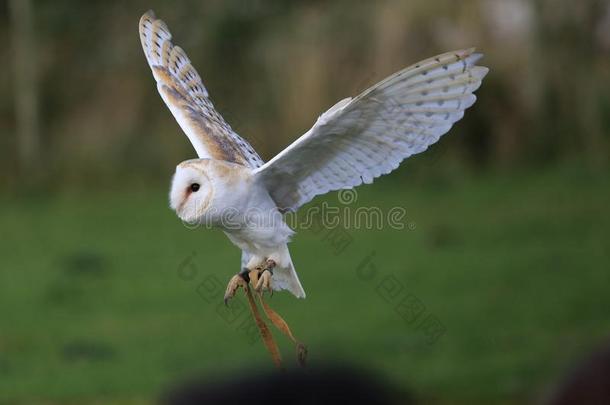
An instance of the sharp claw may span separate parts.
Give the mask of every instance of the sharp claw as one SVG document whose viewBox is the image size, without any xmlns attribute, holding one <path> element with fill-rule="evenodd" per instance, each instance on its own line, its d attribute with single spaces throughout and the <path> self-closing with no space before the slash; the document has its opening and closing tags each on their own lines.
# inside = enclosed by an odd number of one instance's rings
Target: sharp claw
<svg viewBox="0 0 610 405">
<path fill-rule="evenodd" d="M 224 303 L 227 308 L 229 306 L 228 303 L 231 298 L 233 298 L 234 294 L 225 294 L 224 299 Z"/>
<path fill-rule="evenodd" d="M 238 288 L 241 286 L 245 289 L 248 289 L 247 283 L 243 276 L 238 274 L 231 278 L 228 284 L 224 297 L 224 302 L 227 307 L 228 305 L 228 301 L 233 298 Z"/>
</svg>

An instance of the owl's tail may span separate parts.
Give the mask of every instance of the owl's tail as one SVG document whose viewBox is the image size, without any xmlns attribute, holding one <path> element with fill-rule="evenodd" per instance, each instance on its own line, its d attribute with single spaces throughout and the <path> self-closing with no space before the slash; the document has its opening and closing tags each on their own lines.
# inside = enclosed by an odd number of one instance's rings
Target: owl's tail
<svg viewBox="0 0 610 405">
<path fill-rule="evenodd" d="M 298 298 L 305 298 L 306 296 L 305 292 L 301 284 L 291 259 L 289 251 L 286 245 L 282 253 L 282 267 L 276 267 L 273 272 L 272 283 L 273 290 L 288 290 Z"/>
</svg>

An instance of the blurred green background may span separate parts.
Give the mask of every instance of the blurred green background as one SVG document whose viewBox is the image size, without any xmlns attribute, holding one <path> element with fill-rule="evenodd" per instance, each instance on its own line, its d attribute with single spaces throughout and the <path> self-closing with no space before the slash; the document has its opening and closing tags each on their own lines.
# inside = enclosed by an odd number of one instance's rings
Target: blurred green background
<svg viewBox="0 0 610 405">
<path fill-rule="evenodd" d="M 406 229 L 346 229 L 350 243 L 341 251 L 325 231 L 300 231 L 290 250 L 309 298 L 299 301 L 285 293 L 275 294 L 270 303 L 288 320 L 295 334 L 309 346 L 311 364 L 332 360 L 359 364 L 408 389 L 426 403 L 517 403 L 545 399 L 568 367 L 607 339 L 610 325 L 610 176 L 610 4 L 606 1 L 511 0 L 433 1 L 138 1 L 11 0 L 0 3 L 0 57 L 5 61 L 0 88 L 0 404 L 150 403 L 172 386 L 196 375 L 225 375 L 251 367 L 271 367 L 266 351 L 242 326 L 247 317 L 241 300 L 228 313 L 204 286 L 223 285 L 238 270 L 239 253 L 221 232 L 187 229 L 167 207 L 167 189 L 176 163 L 196 155 L 159 97 L 139 43 L 137 24 L 142 13 L 151 7 L 167 24 L 202 76 L 216 106 L 233 128 L 249 140 L 266 161 L 310 127 L 318 115 L 343 97 L 354 95 L 404 66 L 445 51 L 472 46 L 486 54 L 482 64 L 492 69 L 477 94 L 479 100 L 446 137 L 424 154 L 410 159 L 395 173 L 358 190 L 356 206 L 407 209 Z M 402 287 L 401 296 L 411 297 L 423 311 L 418 319 L 408 319 L 382 291 L 389 278 Z M 434 319 L 444 332 L 432 341 L 423 319 Z M 292 347 L 276 333 L 287 363 L 293 362 Z M 374 278 L 362 277 L 363 262 L 375 269 Z M 337 204 L 336 193 L 312 202 Z"/>
</svg>

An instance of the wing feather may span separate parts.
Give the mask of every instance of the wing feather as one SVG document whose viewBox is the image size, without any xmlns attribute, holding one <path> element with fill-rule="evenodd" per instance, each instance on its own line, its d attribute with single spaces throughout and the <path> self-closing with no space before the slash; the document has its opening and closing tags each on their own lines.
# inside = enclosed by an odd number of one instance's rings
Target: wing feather
<svg viewBox="0 0 610 405">
<path fill-rule="evenodd" d="M 471 48 L 447 53 L 430 58 L 397 72 L 363 92 L 359 96 L 342 100 L 319 117 L 311 129 L 278 155 L 254 171 L 258 180 L 264 184 L 280 209 L 291 212 L 316 196 L 334 190 L 353 187 L 363 183 L 370 183 L 376 178 L 397 168 L 402 161 L 412 155 L 423 152 L 451 129 L 452 125 L 463 117 L 465 110 L 474 104 L 476 97 L 473 93 L 479 86 L 488 69 L 474 64 L 482 57 Z"/>
<path fill-rule="evenodd" d="M 172 36 L 166 24 L 161 20 L 156 18 L 153 12 L 149 11 L 141 17 L 139 29 L 143 50 L 155 78 L 160 95 L 189 139 L 200 158 L 208 158 L 228 161 L 255 168 L 263 164 L 262 160 L 249 143 L 235 133 L 229 125 L 215 109 L 199 75 L 192 65 L 184 50 L 171 42 Z"/>
</svg>

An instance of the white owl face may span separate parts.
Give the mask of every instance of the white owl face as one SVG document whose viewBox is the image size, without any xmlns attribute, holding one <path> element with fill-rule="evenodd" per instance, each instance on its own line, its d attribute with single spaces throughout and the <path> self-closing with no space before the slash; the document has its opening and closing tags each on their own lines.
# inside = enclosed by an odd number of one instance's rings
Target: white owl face
<svg viewBox="0 0 610 405">
<path fill-rule="evenodd" d="M 208 210 L 209 210 L 213 194 L 213 188 L 212 183 L 202 164 L 197 164 L 197 161 L 186 161 L 177 166 L 176 171 L 173 177 L 170 193 L 170 206 L 176 213 L 181 220 L 193 223 L 199 222 Z"/>
</svg>

